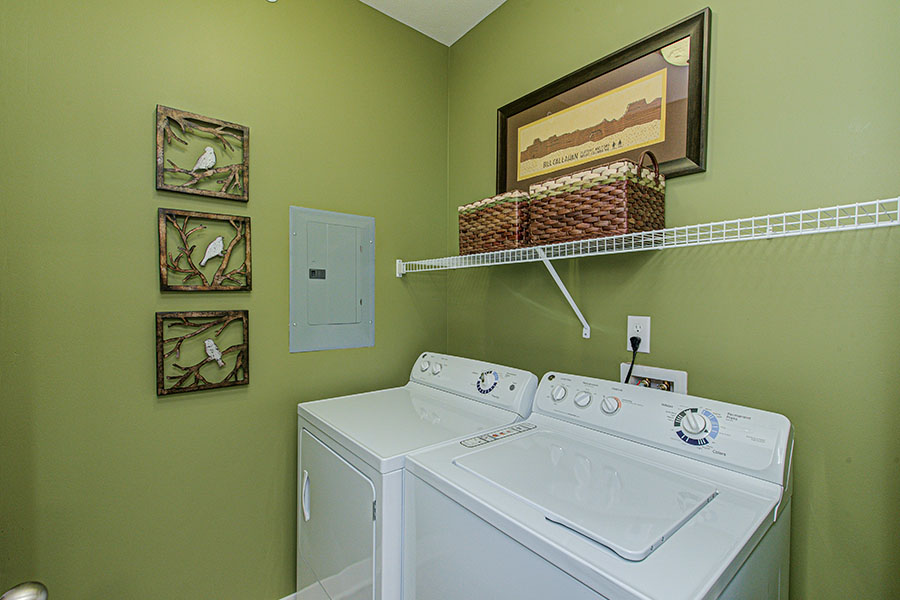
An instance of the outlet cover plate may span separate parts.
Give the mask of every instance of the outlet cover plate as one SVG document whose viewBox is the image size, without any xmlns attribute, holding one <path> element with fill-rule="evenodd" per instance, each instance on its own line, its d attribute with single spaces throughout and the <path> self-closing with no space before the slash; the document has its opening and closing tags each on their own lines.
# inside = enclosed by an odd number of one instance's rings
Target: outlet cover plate
<svg viewBox="0 0 900 600">
<path fill-rule="evenodd" d="M 626 350 L 632 351 L 630 340 L 631 336 L 637 336 L 641 338 L 641 343 L 638 352 L 643 353 L 650 353 L 650 324 L 651 318 L 648 316 L 628 316 L 626 335 Z"/>
</svg>

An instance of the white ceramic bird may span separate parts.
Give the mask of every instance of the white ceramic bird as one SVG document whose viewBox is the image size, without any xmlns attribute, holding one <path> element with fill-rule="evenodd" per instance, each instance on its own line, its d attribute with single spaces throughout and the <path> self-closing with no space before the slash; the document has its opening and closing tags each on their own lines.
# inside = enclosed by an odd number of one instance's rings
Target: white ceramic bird
<svg viewBox="0 0 900 600">
<path fill-rule="evenodd" d="M 217 159 L 213 148 L 208 146 L 207 145 L 204 152 L 197 160 L 191 172 L 194 172 L 198 170 L 206 170 L 214 167 Z"/>
<path fill-rule="evenodd" d="M 223 256 L 224 245 L 222 236 L 218 236 L 207 247 L 204 257 L 200 263 L 200 266 L 204 266 L 210 259 L 216 256 Z"/>
<path fill-rule="evenodd" d="M 225 367 L 224 363 L 222 360 L 222 354 L 213 339 L 207 339 L 204 341 L 206 353 L 208 357 L 216 361 L 219 367 Z"/>
</svg>

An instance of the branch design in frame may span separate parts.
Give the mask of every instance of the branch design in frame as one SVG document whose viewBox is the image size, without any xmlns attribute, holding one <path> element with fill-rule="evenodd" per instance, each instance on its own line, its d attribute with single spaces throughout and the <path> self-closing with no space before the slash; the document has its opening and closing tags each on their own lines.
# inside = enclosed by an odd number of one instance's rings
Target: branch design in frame
<svg viewBox="0 0 900 600">
<path fill-rule="evenodd" d="M 160 291 L 249 291 L 251 287 L 251 256 L 250 217 L 177 210 L 160 208 L 158 212 Z M 194 256 L 195 249 L 201 249 L 198 254 Z"/>
<path fill-rule="evenodd" d="M 249 384 L 249 322 L 248 310 L 230 311 L 156 312 L 157 396 Z"/>
<path fill-rule="evenodd" d="M 157 105 L 156 162 L 156 189 L 242 201 L 246 202 L 249 198 L 249 127 L 168 107 Z"/>
</svg>

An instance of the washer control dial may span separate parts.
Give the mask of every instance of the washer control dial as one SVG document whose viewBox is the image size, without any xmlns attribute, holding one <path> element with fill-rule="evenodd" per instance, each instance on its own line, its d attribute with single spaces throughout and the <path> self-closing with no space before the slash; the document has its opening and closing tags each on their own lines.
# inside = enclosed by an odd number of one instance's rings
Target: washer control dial
<svg viewBox="0 0 900 600">
<path fill-rule="evenodd" d="M 681 422 L 682 429 L 687 433 L 693 435 L 699 434 L 705 430 L 707 426 L 707 422 L 705 417 L 695 412 L 687 412 Z"/>
<path fill-rule="evenodd" d="M 442 365 L 439 363 L 434 363 L 432 367 L 432 372 L 435 376 L 436 375 L 440 373 L 442 369 Z"/>
<path fill-rule="evenodd" d="M 618 412 L 621 407 L 621 403 L 620 399 L 614 396 L 604 396 L 604 397 L 601 403 L 601 408 L 602 412 L 608 415 L 612 415 Z"/>
<path fill-rule="evenodd" d="M 673 423 L 676 435 L 685 443 L 695 446 L 704 446 L 714 441 L 719 432 L 719 422 L 717 417 L 707 409 L 687 408 L 677 414 Z"/>
<path fill-rule="evenodd" d="M 582 408 L 586 408 L 591 404 L 592 400 L 592 396 L 590 392 L 584 391 L 580 391 L 575 394 L 574 398 L 574 402 L 577 407 Z"/>
<path fill-rule="evenodd" d="M 561 385 L 555 385 L 551 390 L 551 397 L 554 402 L 560 402 L 565 398 L 567 394 L 567 390 L 565 386 Z"/>
<path fill-rule="evenodd" d="M 420 365 L 420 370 L 423 372 L 427 372 L 431 366 L 430 361 L 426 360 L 423 360 Z"/>
</svg>

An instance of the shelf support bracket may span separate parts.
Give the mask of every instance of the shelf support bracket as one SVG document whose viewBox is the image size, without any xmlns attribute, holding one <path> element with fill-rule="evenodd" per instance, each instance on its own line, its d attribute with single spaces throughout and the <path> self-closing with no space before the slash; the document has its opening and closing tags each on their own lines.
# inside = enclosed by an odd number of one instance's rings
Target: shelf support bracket
<svg viewBox="0 0 900 600">
<path fill-rule="evenodd" d="M 586 339 L 590 339 L 590 327 L 577 305 L 555 270 L 543 249 L 537 246 L 535 250 L 546 268 L 573 310 L 583 327 L 582 337 Z"/>
</svg>

